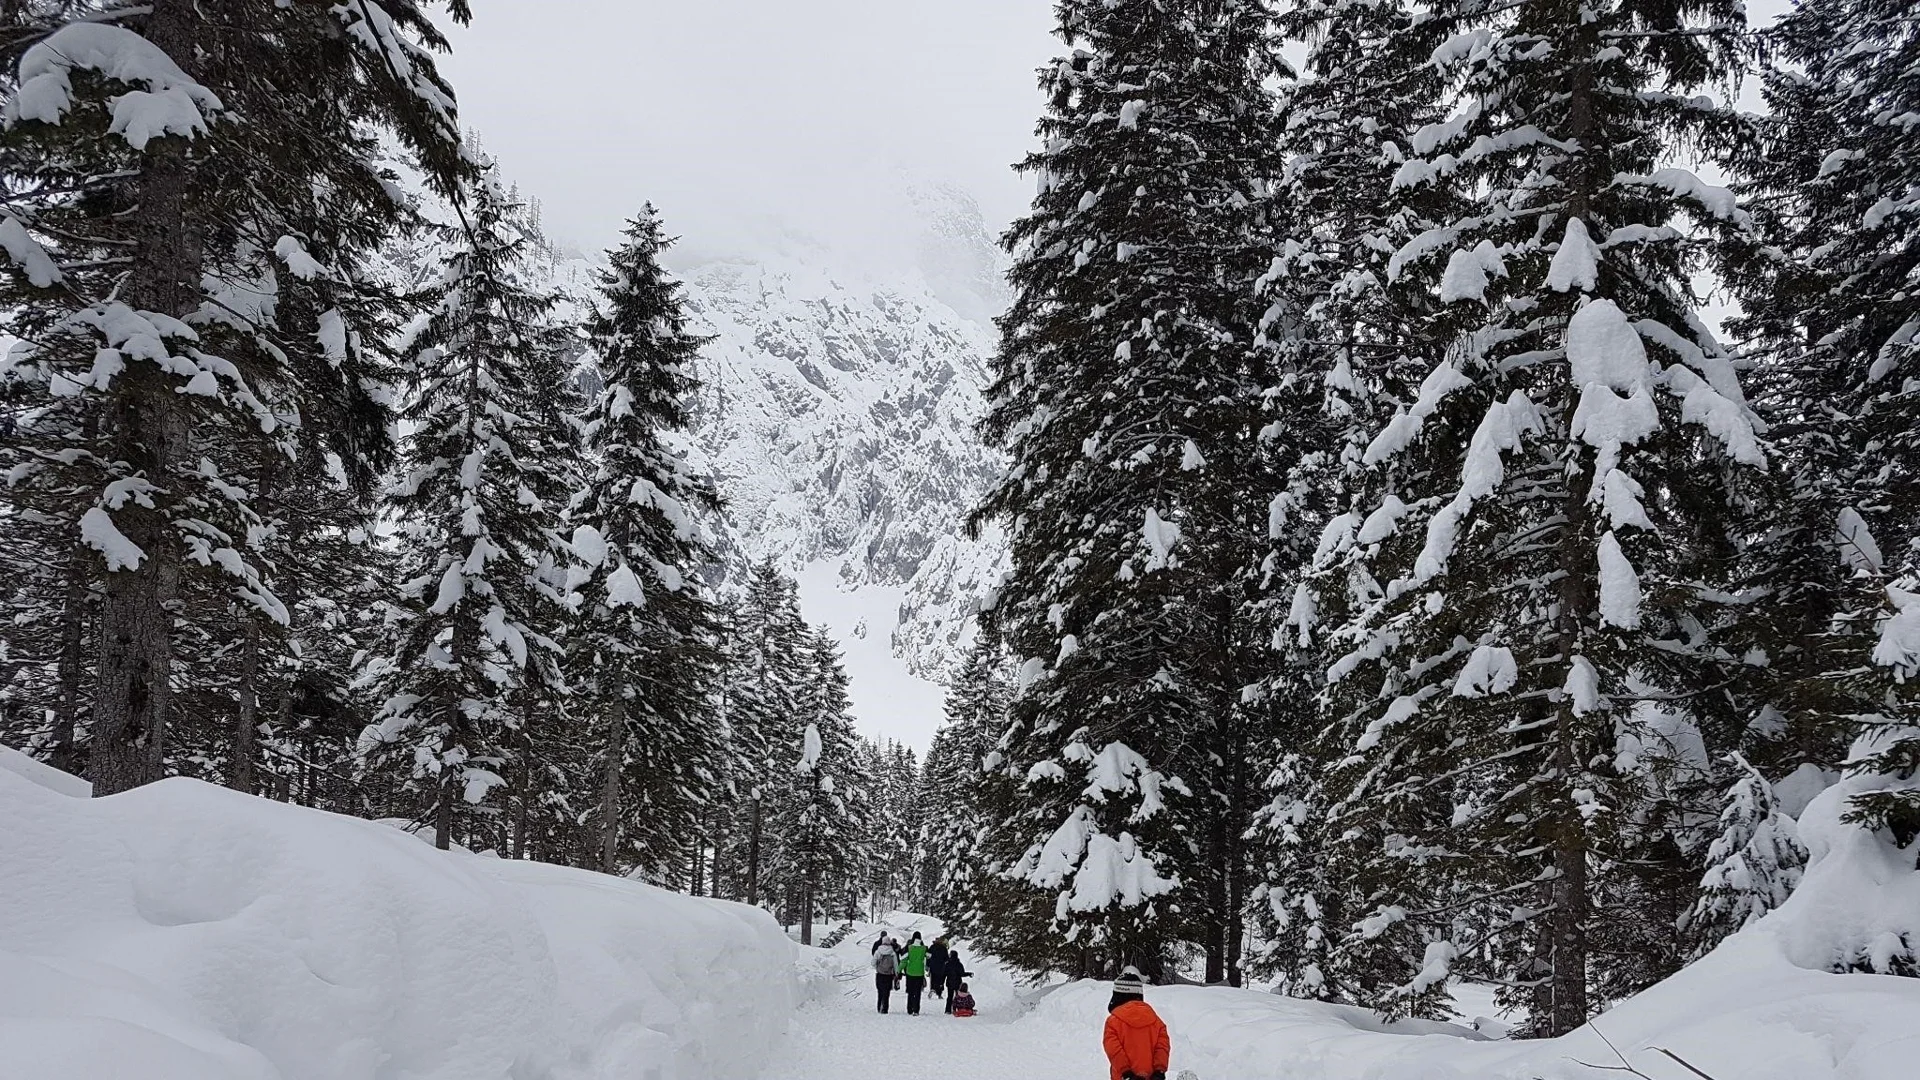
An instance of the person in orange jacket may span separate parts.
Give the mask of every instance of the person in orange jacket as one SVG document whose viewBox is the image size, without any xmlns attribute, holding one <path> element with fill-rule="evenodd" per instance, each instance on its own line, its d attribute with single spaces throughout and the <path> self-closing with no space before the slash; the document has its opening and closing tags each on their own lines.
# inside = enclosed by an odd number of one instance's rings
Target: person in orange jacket
<svg viewBox="0 0 1920 1080">
<path fill-rule="evenodd" d="M 1144 981 L 1136 969 L 1129 966 L 1115 982 L 1104 1032 L 1104 1047 L 1111 1066 L 1111 1080 L 1165 1080 L 1170 1058 L 1170 1042 L 1167 1028 L 1155 1012 L 1144 1000 Z"/>
</svg>

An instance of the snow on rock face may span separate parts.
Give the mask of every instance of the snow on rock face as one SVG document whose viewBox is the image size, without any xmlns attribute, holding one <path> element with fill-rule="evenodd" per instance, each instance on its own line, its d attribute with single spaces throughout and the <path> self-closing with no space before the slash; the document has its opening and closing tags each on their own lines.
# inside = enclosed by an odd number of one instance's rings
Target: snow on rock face
<svg viewBox="0 0 1920 1080">
<path fill-rule="evenodd" d="M 731 543 L 746 560 L 772 559 L 790 571 L 820 560 L 837 562 L 844 585 L 906 586 L 906 600 L 894 649 L 918 674 L 942 680 L 957 657 L 966 623 L 999 558 L 998 546 L 970 541 L 962 524 L 1000 468 L 998 457 L 974 436 L 993 337 L 989 326 L 964 317 L 922 285 L 878 282 L 823 271 L 798 259 L 783 257 L 754 262 L 713 263 L 691 271 L 686 297 L 697 330 L 715 338 L 702 354 L 696 440 L 716 470 L 730 509 Z"/>
<path fill-rule="evenodd" d="M 582 1080 L 591 1077 L 727 1080 L 757 1075 L 778 1042 L 792 999 L 791 946 L 765 913 L 581 871 L 434 849 L 395 829 L 174 779 L 99 801 L 73 798 L 22 777 L 8 754 L 0 761 L 0 1075 L 47 1080 Z"/>
</svg>

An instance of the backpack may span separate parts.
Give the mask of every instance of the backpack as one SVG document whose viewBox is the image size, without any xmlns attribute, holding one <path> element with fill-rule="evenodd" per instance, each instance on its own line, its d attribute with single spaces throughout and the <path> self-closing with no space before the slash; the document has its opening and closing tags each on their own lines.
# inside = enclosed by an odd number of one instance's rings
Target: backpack
<svg viewBox="0 0 1920 1080">
<path fill-rule="evenodd" d="M 873 962 L 874 970 L 879 974 L 891 976 L 898 973 L 898 955 L 889 947 L 883 947 L 874 954 Z"/>
</svg>

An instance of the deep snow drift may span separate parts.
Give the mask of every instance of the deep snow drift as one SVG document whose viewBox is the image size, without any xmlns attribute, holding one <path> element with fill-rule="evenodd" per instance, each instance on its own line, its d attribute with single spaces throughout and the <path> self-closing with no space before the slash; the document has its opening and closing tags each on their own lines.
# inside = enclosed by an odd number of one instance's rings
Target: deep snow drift
<svg viewBox="0 0 1920 1080">
<path fill-rule="evenodd" d="M 756 1075 L 782 1038 L 793 999 L 792 946 L 766 914 L 743 906 L 689 898 L 606 876 L 545 865 L 440 851 L 387 826 L 258 799 L 189 780 L 171 780 L 103 800 L 84 799 L 85 786 L 0 747 L 0 1078 L 23 1080 L 738 1080 Z"/>
<path fill-rule="evenodd" d="M 923 1016 L 875 1014 L 868 958 L 876 926 L 864 925 L 833 949 L 797 949 L 765 913 L 583 872 L 434 849 L 393 829 L 175 779 L 102 801 L 85 800 L 85 785 L 0 747 L 0 1078 L 7 1080 L 915 1080 L 977 1076 L 1078 1080 L 1105 1075 L 1098 1039 L 1109 987 L 1101 982 L 1030 988 L 962 942 L 981 1015 L 950 1019 L 931 998 Z M 1909 1080 L 1920 1057 L 1920 979 L 1823 971 L 1834 955 L 1870 956 L 1920 912 L 1920 878 L 1880 839 L 1837 822 L 1853 780 L 1815 798 L 1800 819 L 1813 859 L 1794 898 L 1699 963 L 1562 1040 L 1492 1041 L 1462 1026 L 1424 1022 L 1386 1025 L 1365 1011 L 1224 988 L 1154 987 L 1147 996 L 1173 1029 L 1175 1067 L 1207 1080 L 1592 1080 L 1621 1065 L 1602 1035 L 1651 1080 L 1700 1080 L 1655 1048 L 1666 1048 L 1718 1080 Z M 937 921 L 900 913 L 885 925 L 933 937 Z"/>
</svg>

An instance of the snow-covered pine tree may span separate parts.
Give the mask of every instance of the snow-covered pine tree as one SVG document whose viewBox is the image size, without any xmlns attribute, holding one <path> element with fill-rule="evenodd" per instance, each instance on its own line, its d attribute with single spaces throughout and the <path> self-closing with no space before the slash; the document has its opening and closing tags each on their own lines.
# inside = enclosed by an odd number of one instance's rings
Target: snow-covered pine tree
<svg viewBox="0 0 1920 1080">
<path fill-rule="evenodd" d="M 1399 977 L 1377 1003 L 1395 1013 L 1430 1011 L 1453 972 L 1481 972 L 1527 992 L 1536 1030 L 1559 1034 L 1585 1023 L 1591 1011 L 1589 944 L 1597 897 L 1627 859 L 1647 779 L 1614 763 L 1617 742 L 1644 721 L 1635 701 L 1726 678 L 1709 630 L 1725 624 L 1731 489 L 1767 463 L 1732 368 L 1696 313 L 1688 279 L 1700 256 L 1695 229 L 1745 223 L 1730 194 L 1666 164 L 1678 146 L 1712 146 L 1731 121 L 1724 107 L 1692 91 L 1736 77 L 1742 12 L 1730 1 L 1654 9 L 1626 3 L 1538 0 L 1498 7 L 1444 2 L 1433 11 L 1455 34 L 1437 49 L 1402 63 L 1434 62 L 1459 92 L 1457 113 L 1416 133 L 1396 186 L 1435 185 L 1473 203 L 1473 211 L 1422 233 L 1389 260 L 1391 277 L 1421 282 L 1474 318 L 1417 394 L 1372 440 L 1364 516 L 1340 518 L 1327 531 L 1321 580 L 1349 616 L 1330 632 L 1345 655 L 1330 669 L 1341 758 L 1331 774 L 1330 832 L 1347 845 L 1366 904 L 1344 946 L 1399 954 Z"/>
<path fill-rule="evenodd" d="M 864 816 L 863 849 L 871 855 L 860 869 L 863 875 L 860 894 L 870 898 L 871 912 L 882 915 L 893 910 L 923 910 L 911 906 L 919 900 L 914 885 L 920 838 L 918 830 L 920 770 L 912 750 L 890 739 L 880 742 L 862 738 L 859 755 L 871 780 Z"/>
<path fill-rule="evenodd" d="M 944 718 L 926 755 L 920 786 L 923 801 L 919 873 L 928 911 L 943 919 L 950 931 L 976 938 L 983 927 L 993 936 L 1035 932 L 1031 920 L 997 920 L 1002 898 L 1025 898 L 1027 893 L 996 877 L 985 861 L 984 823 L 1007 815 L 1006 801 L 1016 794 L 1004 770 L 984 767 L 1006 727 L 1012 690 L 993 654 L 976 642 L 954 670 L 945 699 Z"/>
<path fill-rule="evenodd" d="M 697 836 L 725 778 L 723 731 L 706 721 L 721 667 L 718 628 L 700 573 L 714 558 L 700 521 L 719 504 L 711 487 L 694 473 L 672 438 L 687 426 L 687 404 L 695 390 L 692 366 L 704 339 L 687 332 L 678 283 L 665 274 L 658 259 L 670 242 L 650 204 L 627 227 L 624 243 L 610 252 L 587 330 L 603 388 L 585 426 L 590 479 L 573 504 L 573 554 L 587 568 L 578 588 L 583 602 L 568 642 L 577 709 L 599 732 L 601 869 L 612 874 L 632 863 L 656 876 L 685 855 L 688 837 Z"/>
<path fill-rule="evenodd" d="M 6 253 L 8 327 L 29 343 L 9 359 L 4 379 L 26 402 L 23 487 L 72 490 L 69 529 L 50 555 L 81 543 L 100 595 L 88 770 L 100 795 L 153 779 L 163 771 L 177 632 L 209 633 L 181 622 L 223 607 L 193 600 L 200 590 L 230 594 L 274 624 L 288 616 L 262 575 L 258 544 L 274 532 L 254 507 L 267 485 L 259 466 L 296 455 L 301 441 L 320 441 L 346 470 L 364 478 L 385 440 L 384 411 L 368 393 L 359 354 L 380 336 L 385 301 L 367 291 L 355 272 L 370 246 L 412 218 L 374 154 L 383 137 L 407 147 L 432 180 L 446 187 L 462 169 L 450 90 L 435 72 L 428 49 L 445 42 L 413 0 L 377 0 L 345 5 L 263 5 L 233 0 L 164 0 L 115 9 L 64 3 L 12 3 L 4 49 L 11 78 L 4 143 L 9 188 L 0 222 Z"/>
<path fill-rule="evenodd" d="M 1349 895 L 1351 879 L 1329 863 L 1322 766 L 1345 755 L 1323 740 L 1326 644 L 1317 631 L 1321 602 L 1305 580 L 1327 521 L 1355 510 L 1369 442 L 1396 407 L 1407 407 L 1447 345 L 1446 314 L 1432 297 L 1404 282 L 1389 283 L 1390 256 L 1452 210 L 1459 196 L 1432 188 L 1397 188 L 1391 183 L 1419 128 L 1444 118 L 1442 78 L 1433 66 L 1402 61 L 1441 40 L 1437 22 L 1416 20 L 1405 4 L 1367 0 L 1302 0 L 1280 6 L 1277 21 L 1286 38 L 1310 43 L 1299 80 L 1284 91 L 1286 169 L 1270 197 L 1273 263 L 1260 284 L 1271 303 L 1262 325 L 1279 356 L 1261 443 L 1283 485 L 1271 495 L 1265 617 L 1280 653 L 1261 687 L 1274 720 L 1273 744 L 1260 755 L 1269 804 L 1261 814 L 1262 879 L 1252 914 L 1259 936 L 1254 965 L 1298 996 L 1362 1001 L 1390 969 L 1362 961 L 1344 972 L 1328 951 L 1362 901 Z M 1343 613 L 1337 603 L 1323 617 L 1337 621 Z"/>
<path fill-rule="evenodd" d="M 888 739 L 885 774 L 875 772 L 874 799 L 886 801 L 890 807 L 888 829 L 872 829 L 868 840 L 876 865 L 885 864 L 891 890 L 886 906 L 924 912 L 917 874 L 922 862 L 921 844 L 926 803 L 921 789 L 923 774 L 920 757 L 909 747 Z"/>
<path fill-rule="evenodd" d="M 1759 764 L 1780 771 L 1807 760 L 1834 767 L 1847 761 L 1854 736 L 1867 737 L 1857 763 L 1895 778 L 1885 789 L 1861 796 L 1862 822 L 1911 837 L 1920 831 L 1920 795 L 1896 779 L 1920 766 L 1919 697 L 1911 680 L 1920 658 L 1912 596 L 1920 587 L 1920 136 L 1905 118 L 1920 110 L 1920 10 L 1890 0 L 1807 0 L 1788 11 L 1768 34 L 1776 60 L 1765 81 L 1770 116 L 1762 121 L 1763 151 L 1746 171 L 1761 227 L 1752 242 L 1732 246 L 1721 272 L 1736 285 L 1745 316 L 1739 327 L 1754 339 L 1761 403 L 1775 421 L 1783 453 L 1797 467 L 1762 523 L 1771 533 L 1754 573 L 1772 592 L 1774 692 L 1766 703 L 1785 720 Z"/>
<path fill-rule="evenodd" d="M 532 290 L 523 279 L 524 240 L 519 211 L 489 174 L 471 186 L 465 225 L 441 283 L 439 303 L 413 344 L 418 351 L 403 414 L 412 427 L 401 453 L 403 475 L 390 500 L 405 561 L 400 596 L 408 615 L 390 651 L 387 700 L 369 737 L 406 773 L 443 849 L 500 783 L 526 693 L 560 685 L 559 638 L 568 612 L 553 575 L 557 533 L 578 460 L 577 429 L 558 404 L 566 400 L 561 372 L 569 335 L 551 320 L 556 297 Z"/>
<path fill-rule="evenodd" d="M 1032 211 L 1009 231 L 1015 299 L 1001 326 L 984 434 L 1009 452 L 1013 464 L 977 515 L 1007 525 L 1013 568 L 982 623 L 1020 666 L 1006 766 L 1022 770 L 1024 794 L 990 830 L 1002 870 L 1051 903 L 1054 956 L 1008 958 L 1050 968 L 1067 955 L 1090 974 L 1130 961 L 1157 975 L 1174 942 L 1188 940 L 1204 951 L 1209 978 L 1237 977 L 1247 861 L 1242 842 L 1255 781 L 1248 764 L 1258 716 L 1241 693 L 1262 671 L 1265 641 L 1250 615 L 1269 513 L 1257 437 L 1269 357 L 1255 342 L 1262 307 L 1253 285 L 1270 260 L 1258 237 L 1265 183 L 1279 170 L 1270 80 L 1284 69 L 1262 0 L 1064 0 L 1057 5 L 1058 35 L 1072 50 L 1041 75 L 1050 105 L 1039 126 L 1044 146 L 1021 165 L 1041 181 Z"/>
<path fill-rule="evenodd" d="M 761 904 L 774 895 L 766 889 L 769 857 L 777 845 L 782 823 L 775 819 L 775 800 L 793 764 L 792 747 L 799 745 L 803 726 L 798 719 L 806 626 L 799 613 L 796 585 L 769 562 L 750 567 L 744 588 L 731 606 L 727 620 L 727 661 L 723 695 L 729 734 L 728 787 L 733 802 L 715 842 L 715 894 L 750 904 Z"/>
<path fill-rule="evenodd" d="M 1699 897 L 1687 914 L 1683 929 L 1694 944 L 1695 955 L 1704 955 L 1732 933 L 1750 924 L 1783 903 L 1797 885 L 1807 857 L 1793 820 L 1784 813 L 1767 779 L 1737 752 L 1728 754 L 1730 764 L 1741 776 L 1727 792 L 1719 820 L 1720 834 L 1711 844 Z"/>
<path fill-rule="evenodd" d="M 862 886 L 868 878 L 867 818 L 871 811 L 870 791 L 875 780 L 864 760 L 849 708 L 848 682 L 837 646 L 824 630 L 809 629 L 804 636 L 800 670 L 798 744 L 786 748 L 785 776 L 777 799 L 781 823 L 781 847 L 772 863 L 775 889 L 786 898 L 787 922 L 799 924 L 801 943 L 811 945 L 813 924 L 818 915 L 850 916 L 859 910 Z"/>
</svg>

